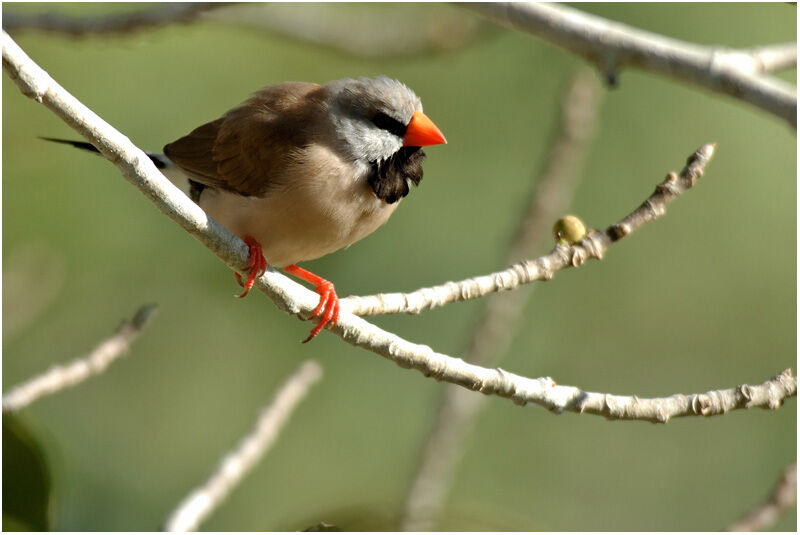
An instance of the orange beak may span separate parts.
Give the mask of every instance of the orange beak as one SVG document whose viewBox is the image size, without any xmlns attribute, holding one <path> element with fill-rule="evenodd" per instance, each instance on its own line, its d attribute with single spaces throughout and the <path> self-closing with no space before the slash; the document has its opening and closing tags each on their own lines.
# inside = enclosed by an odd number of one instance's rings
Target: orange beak
<svg viewBox="0 0 800 535">
<path fill-rule="evenodd" d="M 445 137 L 436 125 L 425 115 L 420 111 L 415 111 L 408 125 L 403 141 L 403 146 L 420 147 L 447 143 Z"/>
</svg>

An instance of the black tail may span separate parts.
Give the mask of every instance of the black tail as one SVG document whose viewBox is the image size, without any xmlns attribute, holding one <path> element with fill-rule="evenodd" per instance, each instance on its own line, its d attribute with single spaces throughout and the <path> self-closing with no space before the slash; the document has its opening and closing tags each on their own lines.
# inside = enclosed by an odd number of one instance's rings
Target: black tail
<svg viewBox="0 0 800 535">
<path fill-rule="evenodd" d="M 39 136 L 39 139 L 64 144 L 70 145 L 76 148 L 90 152 L 100 154 L 100 151 L 90 143 L 83 141 L 79 141 Z M 150 158 L 158 169 L 162 169 L 166 168 L 166 164 L 158 155 L 147 153 Z"/>
<path fill-rule="evenodd" d="M 92 152 L 99 154 L 100 152 L 97 148 L 90 143 L 83 141 L 77 141 L 64 139 L 54 138 L 39 136 L 39 139 L 58 143 L 67 144 L 80 149 Z"/>
</svg>

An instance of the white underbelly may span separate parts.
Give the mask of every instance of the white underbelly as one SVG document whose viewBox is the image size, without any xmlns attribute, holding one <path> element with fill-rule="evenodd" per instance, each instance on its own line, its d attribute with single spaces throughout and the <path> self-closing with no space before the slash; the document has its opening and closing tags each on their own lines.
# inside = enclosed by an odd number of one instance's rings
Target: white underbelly
<svg viewBox="0 0 800 535">
<path fill-rule="evenodd" d="M 352 188 L 322 196 L 295 188 L 281 191 L 272 191 L 262 198 L 245 197 L 228 191 L 205 189 L 200 199 L 200 206 L 212 217 L 232 232 L 241 237 L 249 236 L 261 243 L 264 256 L 270 265 L 280 267 L 320 257 L 350 245 L 370 234 L 386 222 L 399 203 L 388 204 L 376 198 L 367 185 L 363 183 Z"/>
</svg>

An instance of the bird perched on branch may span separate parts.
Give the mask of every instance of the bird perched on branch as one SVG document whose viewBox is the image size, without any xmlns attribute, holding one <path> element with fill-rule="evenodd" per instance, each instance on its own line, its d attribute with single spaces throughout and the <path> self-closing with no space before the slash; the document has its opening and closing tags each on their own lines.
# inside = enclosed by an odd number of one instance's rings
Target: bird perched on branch
<svg viewBox="0 0 800 535">
<path fill-rule="evenodd" d="M 313 314 L 320 319 L 304 342 L 311 340 L 328 324 L 337 323 L 340 303 L 332 283 L 295 265 L 299 262 L 318 258 L 362 239 L 388 220 L 400 201 L 422 178 L 422 162 L 425 156 L 421 147 L 447 143 L 442 133 L 422 111 L 420 99 L 406 85 L 387 77 L 336 80 L 325 85 L 290 81 L 266 87 L 218 119 L 205 124 L 164 147 L 164 154 L 148 153 L 156 166 L 212 217 L 246 242 L 250 249 L 249 275 L 245 282 L 235 273 L 244 290 L 239 297 L 244 297 L 270 264 L 313 284 L 321 299 Z M 91 144 L 51 138 L 46 138 L 97 152 Z"/>
</svg>

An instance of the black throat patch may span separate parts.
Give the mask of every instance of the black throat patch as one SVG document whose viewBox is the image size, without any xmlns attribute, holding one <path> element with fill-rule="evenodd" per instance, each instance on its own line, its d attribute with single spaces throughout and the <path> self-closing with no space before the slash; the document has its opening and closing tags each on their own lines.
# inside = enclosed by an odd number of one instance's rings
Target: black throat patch
<svg viewBox="0 0 800 535">
<path fill-rule="evenodd" d="M 419 184 L 423 176 L 422 163 L 425 157 L 424 151 L 419 147 L 403 147 L 383 162 L 371 162 L 371 171 L 368 177 L 368 182 L 373 191 L 378 198 L 390 204 L 397 202 L 409 193 L 408 181 L 412 182 L 415 186 Z"/>
</svg>

